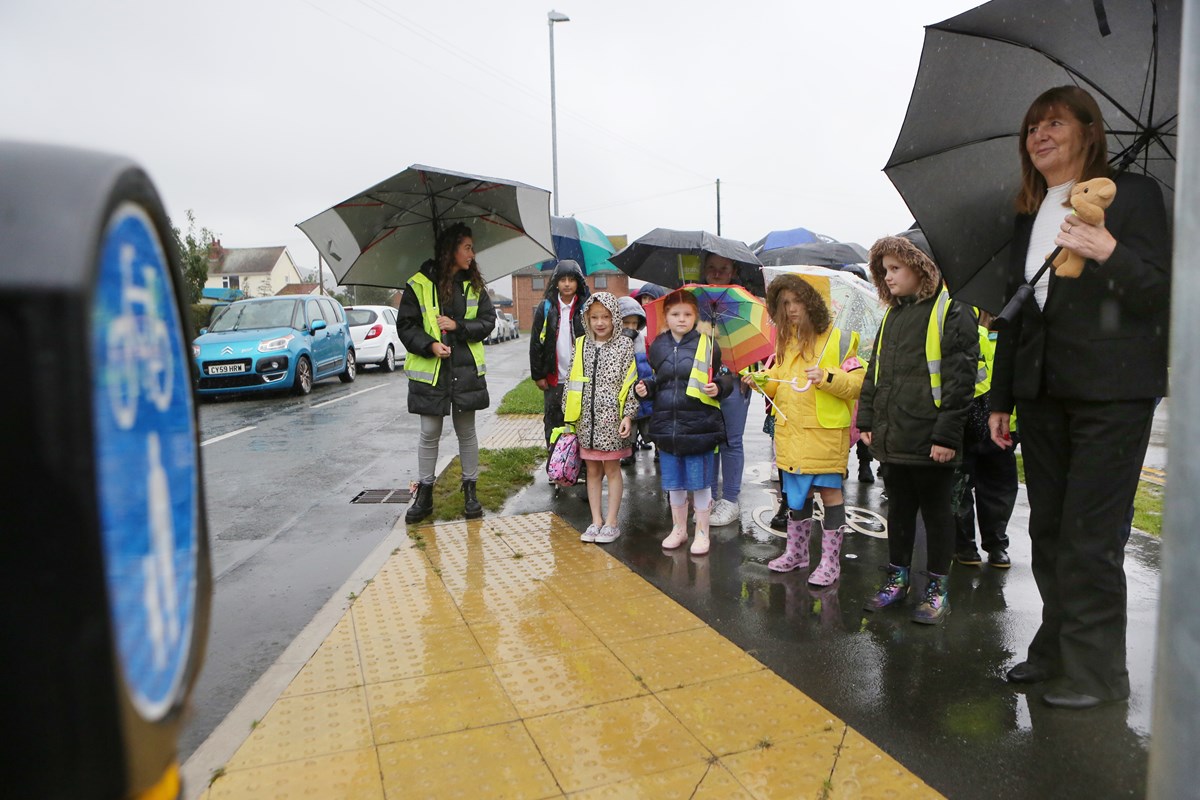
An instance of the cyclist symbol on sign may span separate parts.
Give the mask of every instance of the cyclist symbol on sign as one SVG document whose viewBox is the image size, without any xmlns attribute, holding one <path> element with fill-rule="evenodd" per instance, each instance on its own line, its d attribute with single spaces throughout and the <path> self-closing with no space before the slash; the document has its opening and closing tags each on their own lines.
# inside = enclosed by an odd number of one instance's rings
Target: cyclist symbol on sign
<svg viewBox="0 0 1200 800">
<path fill-rule="evenodd" d="M 134 283 L 134 262 L 136 251 L 132 245 L 125 244 L 120 247 L 119 262 L 121 278 L 120 313 L 109 326 L 106 337 L 108 362 L 115 371 L 115 380 L 107 380 L 113 412 L 119 426 L 125 430 L 131 429 L 136 419 L 139 399 L 144 388 L 148 398 L 161 413 L 167 411 L 172 403 L 173 359 L 171 341 L 166 323 L 160 314 L 157 270 L 152 266 L 141 267 L 142 286 Z"/>
</svg>

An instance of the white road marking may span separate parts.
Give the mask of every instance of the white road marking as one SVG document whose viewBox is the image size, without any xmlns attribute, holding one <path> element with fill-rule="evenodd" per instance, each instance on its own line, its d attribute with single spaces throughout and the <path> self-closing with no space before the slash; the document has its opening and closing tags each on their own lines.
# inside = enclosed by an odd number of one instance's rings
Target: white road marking
<svg viewBox="0 0 1200 800">
<path fill-rule="evenodd" d="M 319 408 L 369 392 L 383 387 L 387 384 L 380 384 L 375 386 L 317 404 L 310 406 L 310 408 L 315 409 Z"/>
<path fill-rule="evenodd" d="M 213 438 L 202 442 L 200 446 L 203 447 L 213 443 L 218 442 L 255 429 L 258 426 L 248 426 Z"/>
</svg>

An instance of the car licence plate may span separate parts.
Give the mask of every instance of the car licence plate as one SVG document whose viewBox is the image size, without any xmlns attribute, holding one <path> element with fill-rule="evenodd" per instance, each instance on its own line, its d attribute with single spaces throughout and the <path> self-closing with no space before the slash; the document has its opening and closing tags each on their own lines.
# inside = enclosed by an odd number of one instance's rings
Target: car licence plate
<svg viewBox="0 0 1200 800">
<path fill-rule="evenodd" d="M 211 375 L 224 374 L 241 373 L 245 371 L 245 365 L 241 364 L 227 364 L 223 365 L 210 365 L 207 369 L 207 374 Z"/>
</svg>

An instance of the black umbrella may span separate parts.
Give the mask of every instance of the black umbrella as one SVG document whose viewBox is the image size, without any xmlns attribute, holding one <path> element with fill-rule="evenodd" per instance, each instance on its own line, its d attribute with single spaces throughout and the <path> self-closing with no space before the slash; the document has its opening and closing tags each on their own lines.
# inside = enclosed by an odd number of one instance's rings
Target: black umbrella
<svg viewBox="0 0 1200 800">
<path fill-rule="evenodd" d="M 838 268 L 846 265 L 867 263 L 868 254 L 865 248 L 855 243 L 845 242 L 815 242 L 811 243 L 756 251 L 756 254 L 764 266 L 804 265 Z"/>
<path fill-rule="evenodd" d="M 1005 305 L 1008 258 L 1019 179 L 1018 146 L 1022 143 L 1021 120 L 1034 97 L 1053 86 L 1076 84 L 1092 93 L 1104 114 L 1111 162 L 1116 169 L 1130 169 L 1156 178 L 1162 186 L 1169 212 L 1173 202 L 1182 0 L 994 0 L 982 6 L 927 28 L 920 66 L 905 121 L 885 170 L 924 231 L 953 296 L 996 313 Z"/>
<path fill-rule="evenodd" d="M 671 288 L 677 288 L 687 283 L 698 283 L 704 281 L 701 269 L 704 254 L 711 253 L 728 258 L 735 262 L 741 284 L 760 297 L 764 292 L 760 261 L 743 242 L 721 237 L 702 231 L 681 231 L 659 228 L 639 238 L 610 258 L 611 263 L 631 277 Z"/>
</svg>

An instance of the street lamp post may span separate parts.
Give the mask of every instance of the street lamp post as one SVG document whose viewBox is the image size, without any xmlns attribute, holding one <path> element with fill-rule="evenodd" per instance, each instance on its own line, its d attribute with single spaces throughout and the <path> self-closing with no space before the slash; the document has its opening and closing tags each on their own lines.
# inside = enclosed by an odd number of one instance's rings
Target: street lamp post
<svg viewBox="0 0 1200 800">
<path fill-rule="evenodd" d="M 554 23 L 570 21 L 568 15 L 552 10 L 547 15 L 549 29 L 550 51 L 551 112 L 552 130 L 552 158 L 553 180 L 552 192 L 554 215 L 559 215 L 558 188 L 557 143 L 555 74 L 554 39 Z"/>
</svg>

